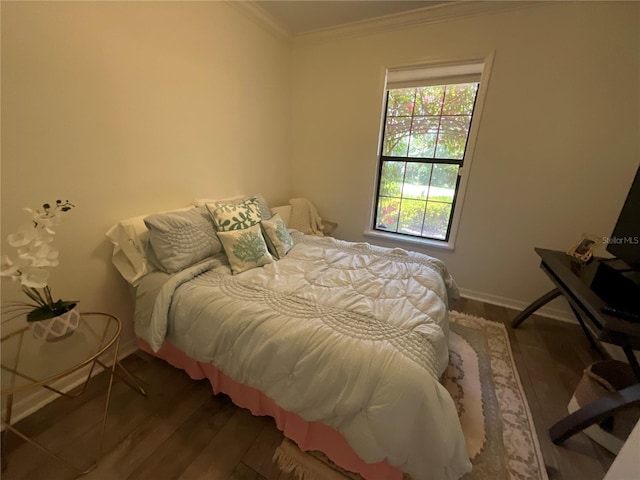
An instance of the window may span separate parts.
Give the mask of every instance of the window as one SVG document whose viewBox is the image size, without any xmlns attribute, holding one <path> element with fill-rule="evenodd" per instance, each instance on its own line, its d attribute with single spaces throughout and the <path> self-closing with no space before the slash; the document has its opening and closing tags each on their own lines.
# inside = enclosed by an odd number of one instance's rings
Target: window
<svg viewBox="0 0 640 480">
<path fill-rule="evenodd" d="M 449 241 L 460 188 L 460 178 L 466 155 L 480 83 L 483 64 L 472 64 L 404 70 L 388 71 L 387 79 L 385 115 L 382 132 L 374 224 L 374 230 L 445 242 Z"/>
</svg>

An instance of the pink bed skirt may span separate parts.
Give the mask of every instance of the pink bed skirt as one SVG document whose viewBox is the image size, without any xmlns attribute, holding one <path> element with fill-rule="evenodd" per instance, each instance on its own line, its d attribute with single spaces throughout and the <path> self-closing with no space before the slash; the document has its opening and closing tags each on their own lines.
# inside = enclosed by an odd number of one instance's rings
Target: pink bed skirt
<svg viewBox="0 0 640 480">
<path fill-rule="evenodd" d="M 272 400 L 257 389 L 237 383 L 210 364 L 203 363 L 193 360 L 172 344 L 165 342 L 157 353 L 143 340 L 138 338 L 139 345 L 142 350 L 166 361 L 175 367 L 183 369 L 194 379 L 208 379 L 215 393 L 222 392 L 229 396 L 237 406 L 248 409 L 255 415 L 268 415 L 275 419 L 277 428 L 287 437 L 294 441 L 303 450 L 318 450 L 323 452 L 336 464 L 343 468 L 358 473 L 368 480 L 399 480 L 403 477 L 401 471 L 385 462 L 380 462 L 372 464 L 366 463 L 356 454 L 340 433 L 320 422 L 307 422 L 297 415 L 282 409 Z"/>
</svg>

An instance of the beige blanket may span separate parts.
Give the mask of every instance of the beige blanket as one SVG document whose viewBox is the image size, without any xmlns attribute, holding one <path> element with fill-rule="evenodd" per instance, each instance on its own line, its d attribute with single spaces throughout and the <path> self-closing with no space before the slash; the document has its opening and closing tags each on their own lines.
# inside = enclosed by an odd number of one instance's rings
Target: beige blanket
<svg viewBox="0 0 640 480">
<path fill-rule="evenodd" d="M 290 205 L 292 206 L 290 219 L 288 227 L 299 231 L 305 234 L 320 236 L 324 236 L 322 220 L 315 206 L 306 198 L 294 198 L 289 200 Z"/>
</svg>

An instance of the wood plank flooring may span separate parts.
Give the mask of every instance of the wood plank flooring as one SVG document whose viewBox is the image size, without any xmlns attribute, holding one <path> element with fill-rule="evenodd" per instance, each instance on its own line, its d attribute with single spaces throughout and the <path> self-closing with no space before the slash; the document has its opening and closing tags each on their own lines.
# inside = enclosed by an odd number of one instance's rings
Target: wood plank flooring
<svg viewBox="0 0 640 480">
<path fill-rule="evenodd" d="M 248 411 L 235 407 L 225 395 L 213 395 L 208 381 L 193 381 L 183 372 L 140 351 L 124 360 L 126 367 L 141 379 L 149 395 L 146 400 L 120 381 L 115 380 L 104 445 L 105 455 L 96 469 L 84 477 L 89 480 L 153 479 L 158 480 L 291 480 L 290 476 L 280 472 L 271 459 L 275 449 L 283 438 L 270 417 L 253 417 Z M 585 366 L 599 358 L 597 352 L 591 350 L 579 326 L 533 315 L 516 330 L 508 329 L 515 360 L 533 416 L 550 480 L 602 480 L 614 456 L 580 432 L 561 446 L 552 445 L 547 432 L 549 427 L 566 414 L 566 407 Z M 89 466 L 97 453 L 97 439 L 108 378 L 102 374 L 92 380 L 84 396 L 74 399 L 59 399 L 20 422 L 17 427 L 79 466 Z M 63 480 L 75 478 L 74 472 L 10 433 L 2 447 L 8 457 L 8 467 L 1 475 L 3 480 Z M 453 307 L 459 311 L 508 323 L 518 312 L 486 303 L 461 298 Z"/>
</svg>

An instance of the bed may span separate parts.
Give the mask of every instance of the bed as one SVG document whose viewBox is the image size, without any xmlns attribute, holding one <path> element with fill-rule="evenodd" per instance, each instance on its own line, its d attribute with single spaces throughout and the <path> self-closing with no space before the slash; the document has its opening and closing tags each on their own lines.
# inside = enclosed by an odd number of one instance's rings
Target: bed
<svg viewBox="0 0 640 480">
<path fill-rule="evenodd" d="M 107 234 L 114 244 L 114 263 L 136 289 L 135 329 L 141 348 L 183 369 L 194 378 L 208 378 L 215 392 L 225 392 L 237 404 L 257 414 L 273 416 L 279 429 L 303 449 L 319 449 L 341 467 L 361 474 L 365 479 L 400 479 L 405 472 L 415 480 L 456 479 L 471 470 L 455 405 L 439 379 L 448 362 L 448 299 L 458 291 L 443 262 L 420 253 L 349 242 L 287 230 L 289 247 L 278 252 L 278 245 L 266 245 L 274 253 L 271 261 L 247 268 L 234 257 L 239 250 L 223 242 L 232 236 L 238 248 L 238 233 L 220 234 L 225 222 L 212 214 L 222 208 L 220 203 L 199 205 L 176 213 L 145 216 L 147 231 L 140 224 L 140 217 L 134 222 L 121 222 Z M 281 235 L 288 216 L 286 208 L 269 210 L 262 202 L 253 202 L 254 212 L 262 208 L 261 234 L 268 239 L 268 225 L 275 223 Z M 175 243 L 199 243 L 201 252 L 196 255 L 188 247 L 187 259 L 165 269 L 163 265 L 185 255 L 185 248 L 175 248 Z M 123 252 L 127 245 L 140 255 L 158 250 L 157 258 L 138 258 L 136 268 Z M 201 223 L 197 234 L 186 234 L 182 220 L 190 215 L 188 222 Z M 224 245 L 203 247 L 211 234 L 207 221 Z M 173 232 L 160 242 L 152 236 L 159 225 Z M 277 244 L 279 236 L 270 235 Z"/>
</svg>

